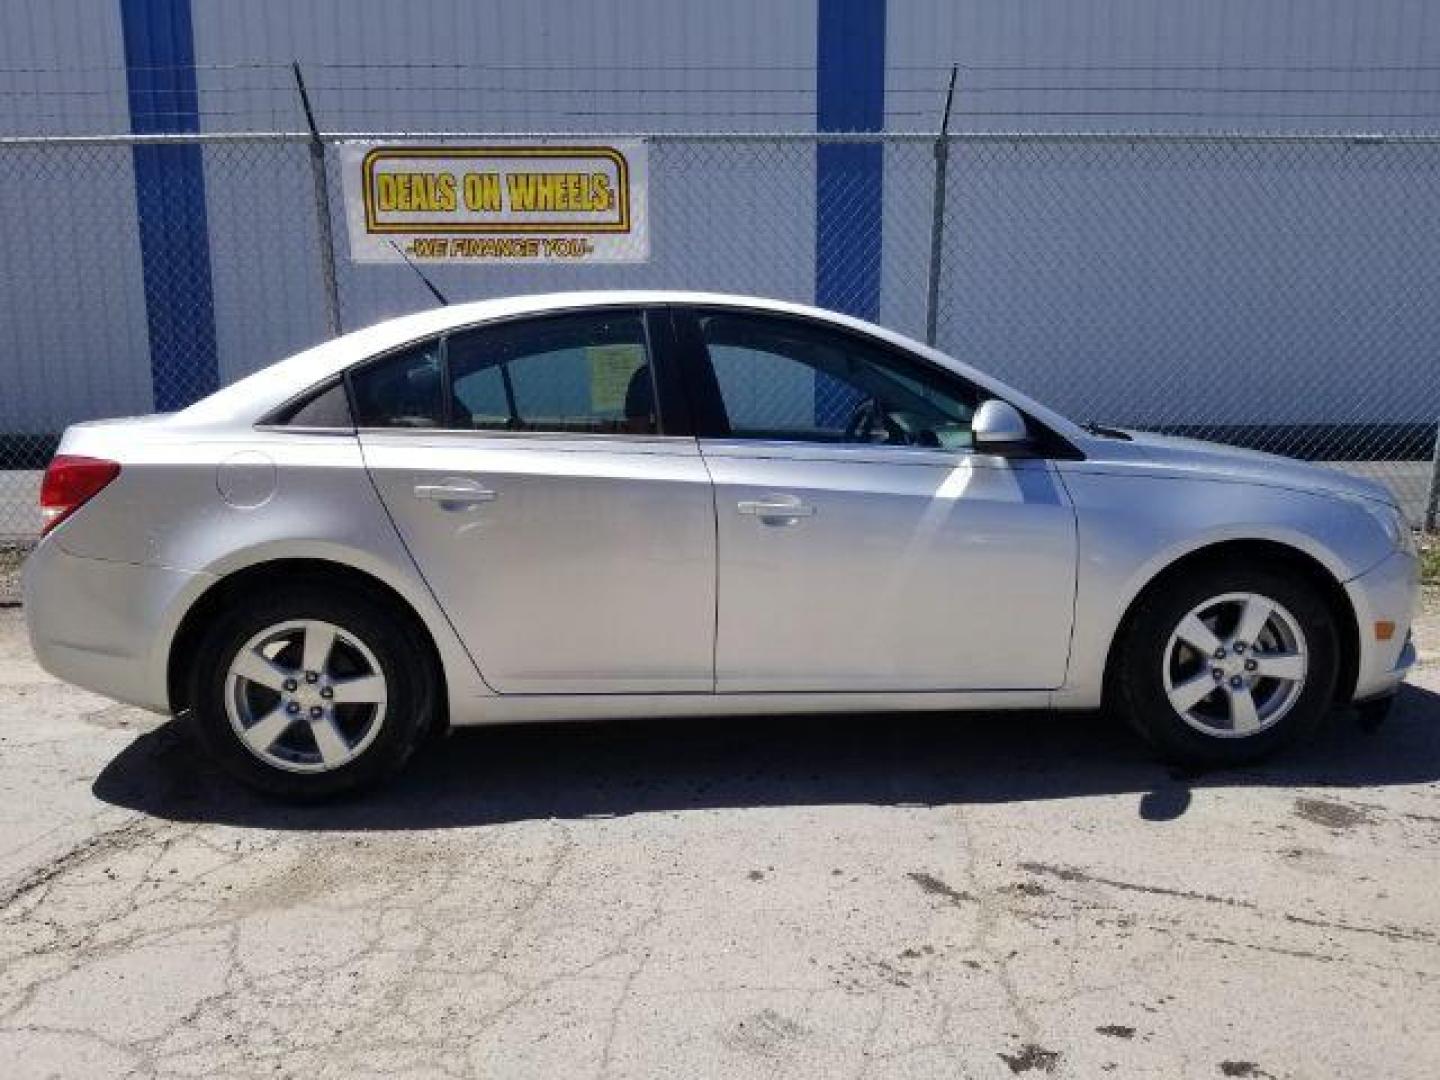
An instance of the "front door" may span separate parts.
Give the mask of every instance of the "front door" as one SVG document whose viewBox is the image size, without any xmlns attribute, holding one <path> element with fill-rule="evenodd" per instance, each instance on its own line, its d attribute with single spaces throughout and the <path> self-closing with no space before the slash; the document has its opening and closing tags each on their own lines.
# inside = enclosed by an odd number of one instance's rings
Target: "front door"
<svg viewBox="0 0 1440 1080">
<path fill-rule="evenodd" d="M 351 376 L 366 463 L 401 536 L 492 688 L 502 693 L 645 693 L 713 690 L 714 514 L 710 480 L 693 438 L 664 435 L 663 399 L 657 397 L 645 314 L 637 311 L 605 310 L 520 320 L 466 330 L 382 360 Z"/>
<path fill-rule="evenodd" d="M 1050 462 L 1041 458 L 1009 459 L 970 451 L 968 427 L 979 394 L 957 377 L 870 339 L 794 317 L 715 309 L 681 317 L 699 400 L 709 400 L 701 449 L 715 484 L 718 540 L 717 688 L 720 692 L 993 690 L 1054 688 L 1064 680 L 1072 618 L 1076 557 L 1074 511 Z"/>
</svg>

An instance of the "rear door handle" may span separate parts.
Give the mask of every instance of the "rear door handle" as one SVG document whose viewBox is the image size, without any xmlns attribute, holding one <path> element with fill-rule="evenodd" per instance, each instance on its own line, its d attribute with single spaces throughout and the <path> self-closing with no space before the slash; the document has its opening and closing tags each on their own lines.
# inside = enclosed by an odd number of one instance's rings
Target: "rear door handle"
<svg viewBox="0 0 1440 1080">
<path fill-rule="evenodd" d="M 759 517 L 763 522 L 792 523 L 801 518 L 814 516 L 817 512 L 816 507 L 794 498 L 771 497 L 757 500 L 743 500 L 737 503 L 737 511 L 743 515 Z"/>
<path fill-rule="evenodd" d="M 493 501 L 497 498 L 497 493 L 478 484 L 459 482 L 450 482 L 435 484 L 417 484 L 414 488 L 414 495 L 420 499 L 443 503 L 470 505 Z"/>
</svg>

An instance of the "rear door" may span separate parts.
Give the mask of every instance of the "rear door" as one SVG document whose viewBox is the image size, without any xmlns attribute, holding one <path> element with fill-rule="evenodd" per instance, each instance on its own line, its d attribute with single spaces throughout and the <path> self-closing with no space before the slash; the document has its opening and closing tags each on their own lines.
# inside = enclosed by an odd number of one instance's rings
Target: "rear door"
<svg viewBox="0 0 1440 1080">
<path fill-rule="evenodd" d="M 669 320 L 637 309 L 592 309 L 483 325 L 416 346 L 352 373 L 351 386 L 367 467 L 408 548 L 493 689 L 503 693 L 645 693 L 713 690 L 714 510 L 709 477 L 684 417 L 682 397 L 656 363 Z"/>
<path fill-rule="evenodd" d="M 1070 501 L 1051 464 L 1042 455 L 1020 459 L 971 452 L 969 422 L 980 395 L 976 388 L 910 354 L 816 320 L 733 309 L 699 309 L 676 316 L 691 378 L 701 450 L 715 483 L 718 545 L 717 688 L 720 692 L 993 690 L 1054 688 L 1063 682 L 1070 638 L 1076 565 L 1076 526 Z"/>
</svg>

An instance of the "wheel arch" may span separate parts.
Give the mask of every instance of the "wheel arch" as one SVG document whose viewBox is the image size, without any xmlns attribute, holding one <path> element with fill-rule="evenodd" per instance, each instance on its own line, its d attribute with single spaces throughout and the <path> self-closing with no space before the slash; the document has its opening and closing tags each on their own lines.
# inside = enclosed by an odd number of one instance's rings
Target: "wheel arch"
<svg viewBox="0 0 1440 1080">
<path fill-rule="evenodd" d="M 275 589 L 298 581 L 321 581 L 370 594 L 408 624 L 432 665 L 436 689 L 435 730 L 442 731 L 449 725 L 449 689 L 446 669 L 438 644 L 424 618 L 400 592 L 376 576 L 355 567 L 325 559 L 309 557 L 288 557 L 256 562 L 218 578 L 190 604 L 171 639 L 166 664 L 166 692 L 171 712 L 176 715 L 189 707 L 190 688 L 187 676 L 210 621 L 238 597 L 255 595 L 258 591 Z"/>
<path fill-rule="evenodd" d="M 1336 701 L 1348 701 L 1353 693 L 1358 675 L 1360 645 L 1357 618 L 1351 601 L 1342 583 L 1328 567 L 1313 555 L 1294 546 L 1277 540 L 1257 538 L 1241 538 L 1213 542 L 1187 552 L 1168 562 L 1152 575 L 1130 600 L 1112 636 L 1106 656 L 1103 691 L 1106 702 L 1113 700 L 1117 652 L 1126 635 L 1143 600 L 1175 578 L 1203 566 L 1212 566 L 1239 559 L 1286 567 L 1303 576 L 1313 584 L 1335 618 L 1340 646 L 1340 668 L 1336 684 Z"/>
</svg>

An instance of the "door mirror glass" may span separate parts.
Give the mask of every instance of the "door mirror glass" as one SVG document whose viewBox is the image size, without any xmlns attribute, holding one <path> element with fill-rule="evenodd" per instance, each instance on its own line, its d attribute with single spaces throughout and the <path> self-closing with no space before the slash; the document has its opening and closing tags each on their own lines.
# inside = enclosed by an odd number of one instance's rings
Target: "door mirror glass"
<svg viewBox="0 0 1440 1080">
<path fill-rule="evenodd" d="M 1007 402 L 997 399 L 988 399 L 982 403 L 975 413 L 972 422 L 972 435 L 976 452 L 1004 452 L 1022 449 L 1030 445 L 1031 439 L 1026 423 L 1020 412 Z"/>
</svg>

